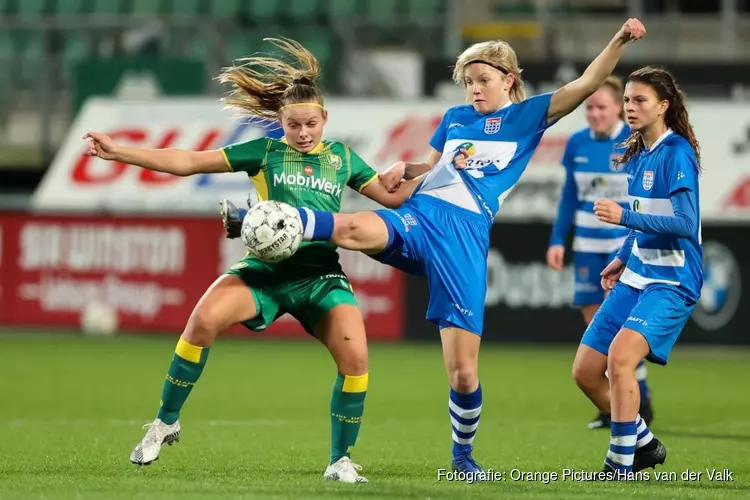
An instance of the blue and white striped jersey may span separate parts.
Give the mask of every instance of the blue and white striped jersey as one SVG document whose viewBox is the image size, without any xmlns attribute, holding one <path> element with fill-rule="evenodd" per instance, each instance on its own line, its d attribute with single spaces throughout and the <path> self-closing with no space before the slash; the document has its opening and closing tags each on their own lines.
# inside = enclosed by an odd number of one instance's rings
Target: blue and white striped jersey
<svg viewBox="0 0 750 500">
<path fill-rule="evenodd" d="M 556 218 L 550 240 L 550 245 L 564 245 L 570 227 L 575 219 L 575 229 L 573 247 L 574 252 L 610 254 L 617 251 L 622 245 L 628 233 L 628 229 L 621 226 L 609 224 L 598 220 L 593 211 L 594 204 L 598 199 L 607 198 L 619 203 L 628 209 L 628 181 L 624 166 L 616 162 L 624 150 L 618 146 L 628 138 L 631 130 L 621 121 L 618 126 L 610 136 L 605 138 L 596 138 L 591 128 L 584 128 L 571 135 L 563 155 L 562 164 L 566 170 L 566 176 Z"/>
<path fill-rule="evenodd" d="M 443 153 L 443 157 L 431 170 L 417 189 L 415 195 L 428 195 L 476 213 L 485 213 L 491 221 L 525 169 L 544 132 L 551 124 L 546 120 L 552 93 L 536 95 L 520 103 L 510 103 L 493 113 L 485 115 L 479 113 L 470 105 L 455 106 L 447 111 L 429 143 L 434 149 Z M 468 150 L 467 168 L 459 171 L 451 163 L 459 149 Z"/>
<path fill-rule="evenodd" d="M 632 248 L 620 281 L 638 289 L 643 289 L 651 283 L 661 283 L 683 288 L 695 301 L 699 298 L 703 282 L 703 270 L 699 200 L 698 165 L 693 149 L 685 138 L 669 130 L 648 150 L 641 151 L 628 163 L 630 207 L 635 214 L 624 214 L 623 222 L 633 229 Z M 680 237 L 674 234 L 677 222 L 683 222 L 683 233 Z M 671 234 L 664 233 L 668 228 Z"/>
</svg>

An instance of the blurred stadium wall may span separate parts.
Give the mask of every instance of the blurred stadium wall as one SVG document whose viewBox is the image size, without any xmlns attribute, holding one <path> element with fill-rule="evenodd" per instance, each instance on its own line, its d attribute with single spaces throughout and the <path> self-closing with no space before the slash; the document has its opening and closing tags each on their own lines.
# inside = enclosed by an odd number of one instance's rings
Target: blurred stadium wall
<svg viewBox="0 0 750 500">
<path fill-rule="evenodd" d="M 0 326 L 76 327 L 81 310 L 92 301 L 107 302 L 117 309 L 123 330 L 178 331 L 205 287 L 244 252 L 240 244 L 224 239 L 215 204 L 222 195 L 242 204 L 252 184 L 241 175 L 204 176 L 182 179 L 156 175 L 132 167 L 81 158 L 84 131 L 97 130 L 113 134 L 118 140 L 148 147 L 209 148 L 278 132 L 272 124 L 248 124 L 224 112 L 217 100 L 222 91 L 211 78 L 233 59 L 267 48 L 261 38 L 282 35 L 299 39 L 321 59 L 331 115 L 326 137 L 347 142 L 379 170 L 399 159 L 424 158 L 429 138 L 445 109 L 464 100 L 449 78 L 456 53 L 476 41 L 503 37 L 517 49 L 529 93 L 546 92 L 578 76 L 627 16 L 644 18 L 650 34 L 631 49 L 616 73 L 622 76 L 642 64 L 660 64 L 672 69 L 687 92 L 691 116 L 703 148 L 702 202 L 706 281 L 701 302 L 683 336 L 683 342 L 748 344 L 750 249 L 750 0 L 679 1 L 671 0 L 0 0 L 0 213 Z M 581 336 L 580 314 L 572 308 L 572 266 L 557 274 L 544 266 L 547 239 L 563 175 L 559 162 L 568 135 L 585 124 L 582 112 L 576 112 L 548 131 L 522 180 L 507 201 L 492 234 L 485 340 L 575 343 Z M 423 281 L 406 277 L 359 254 L 341 253 L 360 299 L 371 339 L 434 338 L 434 328 L 423 320 L 428 293 Z M 296 336 L 303 334 L 292 320 L 279 321 L 267 334 Z M 345 201 L 350 212 L 371 206 L 354 194 Z"/>
</svg>

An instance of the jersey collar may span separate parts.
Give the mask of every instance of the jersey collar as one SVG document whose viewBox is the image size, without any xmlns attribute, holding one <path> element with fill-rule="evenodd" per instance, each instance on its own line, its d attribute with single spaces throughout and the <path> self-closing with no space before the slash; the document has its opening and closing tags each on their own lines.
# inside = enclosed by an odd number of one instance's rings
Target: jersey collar
<svg viewBox="0 0 750 500">
<path fill-rule="evenodd" d="M 666 138 L 670 136 L 673 132 L 671 128 L 668 128 L 665 133 L 660 136 L 649 149 L 650 152 L 655 150 L 656 147 L 663 142 Z"/>
<path fill-rule="evenodd" d="M 322 139 L 316 146 L 313 150 L 312 150 L 306 153 L 301 153 L 304 154 L 319 154 L 323 151 L 324 145 Z M 288 145 L 288 143 L 285 137 L 280 138 L 280 142 L 284 143 L 284 144 Z"/>
</svg>

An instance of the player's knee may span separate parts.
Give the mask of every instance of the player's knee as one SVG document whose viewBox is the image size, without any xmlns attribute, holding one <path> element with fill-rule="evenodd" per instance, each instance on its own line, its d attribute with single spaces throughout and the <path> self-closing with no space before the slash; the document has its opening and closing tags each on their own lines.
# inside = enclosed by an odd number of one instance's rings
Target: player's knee
<svg viewBox="0 0 750 500">
<path fill-rule="evenodd" d="M 216 313 L 209 308 L 203 307 L 198 307 L 192 313 L 182 336 L 186 341 L 196 346 L 207 347 L 211 345 L 220 332 L 223 327 L 223 322 Z"/>
<path fill-rule="evenodd" d="M 357 236 L 361 229 L 361 225 L 358 221 L 358 218 L 353 214 L 334 214 L 334 232 L 332 241 L 340 246 L 348 246 L 357 241 Z"/>
<path fill-rule="evenodd" d="M 463 393 L 469 393 L 474 391 L 478 385 L 478 371 L 477 367 L 470 363 L 458 363 L 456 366 L 449 370 L 449 378 L 451 387 L 457 391 Z"/>
<path fill-rule="evenodd" d="M 337 365 L 340 373 L 344 375 L 359 376 L 368 373 L 368 360 L 367 351 L 354 353 L 338 361 Z"/>
<path fill-rule="evenodd" d="M 572 369 L 572 375 L 575 382 L 579 388 L 585 391 L 591 388 L 596 387 L 600 380 L 604 375 L 595 370 L 583 363 L 575 362 Z"/>
<path fill-rule="evenodd" d="M 625 349 L 619 349 L 614 345 L 610 350 L 607 362 L 607 368 L 610 380 L 615 380 L 623 376 L 634 376 L 636 366 L 640 360 L 640 359 L 632 355 Z"/>
</svg>

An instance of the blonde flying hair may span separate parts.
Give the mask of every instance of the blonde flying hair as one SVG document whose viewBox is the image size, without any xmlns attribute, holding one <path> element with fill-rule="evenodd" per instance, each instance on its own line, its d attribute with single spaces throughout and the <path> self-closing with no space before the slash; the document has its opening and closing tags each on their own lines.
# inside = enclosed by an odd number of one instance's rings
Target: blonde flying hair
<svg viewBox="0 0 750 500">
<path fill-rule="evenodd" d="M 287 60 L 276 57 L 256 55 L 236 60 L 241 64 L 223 69 L 216 80 L 223 84 L 231 84 L 231 90 L 222 100 L 227 107 L 251 116 L 266 119 L 276 119 L 281 109 L 287 106 L 299 104 L 311 104 L 323 108 L 323 96 L 315 84 L 321 73 L 320 64 L 310 51 L 294 40 L 286 38 L 265 38 L 264 41 L 270 42 L 284 52 Z"/>
<path fill-rule="evenodd" d="M 521 102 L 527 97 L 523 88 L 524 84 L 521 75 L 522 70 L 519 66 L 517 57 L 515 52 L 507 42 L 498 40 L 478 43 L 471 46 L 458 56 L 453 73 L 453 79 L 457 85 L 465 87 L 465 74 L 467 66 L 473 63 L 483 63 L 493 67 L 505 75 L 513 74 L 515 79 L 510 91 L 510 101 L 517 103 Z"/>
</svg>

